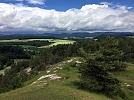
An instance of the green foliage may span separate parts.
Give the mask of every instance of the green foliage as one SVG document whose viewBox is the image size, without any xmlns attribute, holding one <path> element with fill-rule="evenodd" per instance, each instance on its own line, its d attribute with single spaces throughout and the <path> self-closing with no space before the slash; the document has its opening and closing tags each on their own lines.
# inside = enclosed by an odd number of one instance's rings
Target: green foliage
<svg viewBox="0 0 134 100">
<path fill-rule="evenodd" d="M 103 41 L 102 40 L 102 45 L 100 45 L 100 50 L 93 53 L 86 53 L 81 47 L 79 50 L 80 54 L 85 58 L 86 62 L 79 67 L 79 71 L 81 75 L 80 80 L 81 78 L 81 87 L 92 91 L 99 92 L 103 93 L 111 97 L 118 96 L 124 98 L 124 94 L 121 89 L 121 83 L 118 79 L 114 77 L 110 74 L 108 73 L 109 69 L 110 71 L 117 70 L 121 70 L 125 68 L 126 68 L 126 66 L 122 61 L 123 52 L 116 47 L 117 45 L 118 47 L 118 43 L 114 38 L 108 37 L 107 38 L 107 39 Z"/>
<path fill-rule="evenodd" d="M 70 67 L 71 66 L 67 65 L 63 68 L 63 70 L 70 71 Z"/>
<path fill-rule="evenodd" d="M 124 55 L 123 60 L 129 62 L 134 63 L 134 59 L 133 61 L 134 57 L 134 40 L 133 39 L 122 37 L 124 38 L 120 38 L 119 41 L 119 43 L 118 48 L 122 50 L 124 53 Z"/>
<path fill-rule="evenodd" d="M 102 64 L 105 64 L 107 68 L 105 69 L 108 70 L 121 70 L 127 67 L 123 61 L 124 52 L 118 48 L 118 44 L 119 46 L 118 41 L 119 40 L 112 38 L 114 37 L 109 37 L 109 36 L 105 39 L 107 40 L 102 41 L 102 44 L 99 51 L 102 55 L 102 57 L 98 58 L 98 62 L 100 59 L 101 63 L 103 60 L 104 63 Z"/>
<path fill-rule="evenodd" d="M 29 65 L 29 61 L 26 60 L 25 62 L 25 60 L 20 62 L 14 63 L 11 67 L 11 69 L 9 69 L 5 70 L 5 74 L 1 76 L 0 85 L 0 94 L 2 92 L 6 92 L 12 90 L 13 90 L 22 86 L 23 85 L 22 81 L 23 83 L 27 78 L 27 74 L 23 72 L 25 68 L 27 68 Z"/>
<path fill-rule="evenodd" d="M 125 94 L 122 92 L 121 89 L 121 84 L 120 84 L 121 82 L 116 78 L 110 74 L 108 72 L 97 66 L 94 66 L 94 65 L 90 63 L 91 64 L 86 64 L 80 67 L 82 68 L 79 68 L 79 72 L 81 73 L 81 88 L 83 88 L 91 91 L 104 93 L 105 94 L 110 97 L 117 96 L 118 96 L 118 95 L 122 97 Z M 120 94 L 121 92 L 123 93 L 121 94 Z"/>
<path fill-rule="evenodd" d="M 18 75 L 14 73 L 13 75 L 11 72 L 8 72 L 8 74 L 3 75 L 1 80 L 0 81 L 0 94 L 2 92 L 6 92 L 10 90 L 12 90 L 18 88 L 22 86 L 22 84 L 21 80 Z"/>
<path fill-rule="evenodd" d="M 127 67 L 125 63 L 122 61 L 124 61 L 123 59 L 124 55 L 123 51 L 118 48 L 117 49 L 118 43 L 118 41 L 112 37 L 107 37 L 106 40 L 101 41 L 99 46 L 99 50 L 92 52 L 86 53 L 83 48 L 80 48 L 79 50 L 80 54 L 84 57 L 89 61 L 92 62 L 92 60 L 94 64 L 100 67 L 105 70 L 122 70 L 126 68 Z"/>
<path fill-rule="evenodd" d="M 42 46 L 46 46 L 51 44 L 51 41 L 50 43 L 47 39 L 47 42 L 46 40 L 40 41 L 42 40 L 35 40 L 33 41 L 20 42 L 0 42 L 0 45 L 16 45 L 20 46 L 21 45 L 34 46 L 38 47 Z"/>
<path fill-rule="evenodd" d="M 15 64 L 11 65 L 11 70 L 16 73 L 21 71 L 22 70 L 23 70 L 28 67 L 29 67 L 29 61 L 27 60 L 22 60 L 22 61 L 14 63 Z"/>
<path fill-rule="evenodd" d="M 41 59 L 41 57 L 38 56 L 34 57 L 30 60 L 29 65 L 33 69 L 38 71 L 44 68 L 43 67 L 45 67 L 45 66 L 43 66 L 43 61 L 42 61 L 43 59 Z M 45 63 L 44 64 L 45 64 Z M 45 69 L 45 68 L 44 69 Z"/>
<path fill-rule="evenodd" d="M 20 87 L 24 84 L 22 83 L 34 77 L 38 72 L 38 71 L 45 70 L 47 65 L 54 64 L 65 59 L 69 57 L 74 57 L 82 55 L 85 59 L 86 59 L 84 64 L 80 66 L 79 70 L 81 74 L 81 86 L 84 88 L 90 89 L 90 90 L 99 92 L 104 93 L 110 96 L 117 95 L 123 96 L 122 95 L 120 81 L 115 77 L 110 75 L 108 71 L 116 71 L 125 70 L 126 66 L 125 61 L 133 62 L 134 56 L 134 42 L 133 40 L 125 39 L 127 38 L 116 39 L 112 37 L 108 37 L 104 40 L 80 40 L 76 42 L 73 44 L 62 44 L 48 48 L 45 48 L 41 50 L 37 48 L 29 47 L 24 47 L 24 48 L 17 46 L 1 46 L 0 49 L 1 53 L 0 54 L 0 69 L 3 69 L 5 66 L 12 65 L 11 66 L 11 70 L 7 70 L 4 75 L 0 76 L 1 80 L 0 85 L 1 85 L 0 90 L 5 92 L 6 91 L 14 89 Z M 68 72 L 70 72 L 71 68 L 76 68 L 77 63 L 73 62 L 68 65 L 64 69 L 67 73 L 65 76 L 68 78 Z M 18 58 L 30 58 L 29 54 L 30 55 L 33 55 L 29 61 L 23 61 L 19 63 L 15 63 L 11 65 L 12 64 L 13 59 Z M 27 42 L 31 44 L 35 43 L 37 45 L 35 46 L 42 44 L 43 46 L 43 41 L 35 41 L 31 42 Z M 31 66 L 32 70 L 29 74 L 24 69 Z M 10 83 L 10 81 L 4 81 L 8 79 L 12 78 L 13 79 Z M 6 84 L 4 86 L 4 83 L 8 83 Z M 27 51 L 29 52 L 24 52 Z M 70 76 L 69 79 L 71 78 Z"/>
<path fill-rule="evenodd" d="M 11 65 L 12 63 L 13 65 L 13 59 L 29 59 L 30 58 L 29 54 L 26 54 L 28 53 L 24 51 L 23 48 L 22 48 L 18 46 L 14 46 L 0 45 L 0 59 L 1 57 L 0 62 L 0 70 L 4 69 L 6 67 Z"/>
<path fill-rule="evenodd" d="M 24 51 L 22 47 L 18 46 L 10 46 L 4 45 L 0 45 L 0 55 L 2 55 L 9 58 L 10 59 L 23 59 L 26 58 L 24 59 L 29 58 L 31 57 Z"/>
<path fill-rule="evenodd" d="M 4 64 L 3 66 L 2 62 L 0 62 L 0 70 L 4 69 Z"/>
<path fill-rule="evenodd" d="M 21 80 L 21 82 L 24 82 L 28 80 L 28 73 L 26 71 L 22 70 L 21 72 L 20 70 L 19 76 Z"/>
</svg>

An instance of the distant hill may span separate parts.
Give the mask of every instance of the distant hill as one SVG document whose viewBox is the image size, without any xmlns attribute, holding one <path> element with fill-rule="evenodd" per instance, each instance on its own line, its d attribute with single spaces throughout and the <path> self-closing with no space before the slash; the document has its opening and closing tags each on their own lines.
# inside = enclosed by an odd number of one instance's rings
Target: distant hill
<svg viewBox="0 0 134 100">
<path fill-rule="evenodd" d="M 108 35 L 111 36 L 112 36 L 116 38 L 119 38 L 123 36 L 134 36 L 134 33 L 128 32 L 105 32 L 93 38 L 98 39 L 105 39 L 107 35 L 108 37 Z"/>
<path fill-rule="evenodd" d="M 71 33 L 50 33 L 36 34 L 17 34 L 5 35 L 0 33 L 0 39 L 5 39 L 16 38 L 20 37 L 19 38 L 21 37 L 22 39 L 29 38 L 29 37 L 32 38 L 46 38 L 44 37 L 49 38 L 54 38 L 69 39 L 89 39 L 96 38 L 100 37 L 98 38 L 102 37 L 101 38 L 106 36 L 109 35 L 117 37 L 124 36 L 134 36 L 134 32 L 96 32 L 92 33 L 86 32 L 75 32 Z"/>
</svg>

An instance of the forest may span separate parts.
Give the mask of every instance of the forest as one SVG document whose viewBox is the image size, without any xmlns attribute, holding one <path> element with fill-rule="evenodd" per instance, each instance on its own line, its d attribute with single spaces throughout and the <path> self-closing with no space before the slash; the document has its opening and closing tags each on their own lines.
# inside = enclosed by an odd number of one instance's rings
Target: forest
<svg viewBox="0 0 134 100">
<path fill-rule="evenodd" d="M 47 48 L 40 49 L 39 52 L 34 54 L 30 54 L 28 50 L 23 48 L 20 46 L 15 46 L 11 43 L 10 45 L 2 44 L 0 46 L 0 70 L 1 70 L 9 66 L 11 67 L 10 69 L 6 70 L 5 70 L 4 74 L 0 74 L 0 93 L 1 93 L 16 89 L 24 86 L 24 82 L 31 79 L 37 75 L 39 71 L 46 70 L 47 66 L 48 66 L 72 57 L 80 57 L 84 59 L 84 62 L 78 66 L 78 72 L 82 76 L 78 78 L 80 78 L 80 83 L 79 87 L 93 92 L 99 92 L 113 98 L 117 96 L 127 99 L 127 97 L 122 89 L 121 82 L 117 77 L 111 73 L 116 72 L 125 71 L 127 67 L 127 63 L 134 63 L 134 40 L 127 37 L 125 37 L 115 38 L 111 36 L 107 36 L 107 37 L 103 39 L 93 40 L 95 39 L 87 40 L 78 40 L 72 44 L 61 44 Z M 14 62 L 14 59 L 24 59 L 17 62 Z M 33 41 L 39 45 L 43 43 L 38 41 L 37 41 Z M 27 72 L 26 68 L 31 68 L 31 72 Z"/>
<path fill-rule="evenodd" d="M 37 47 L 49 45 L 52 43 L 48 41 L 35 40 L 34 41 L 20 42 L 0 42 L 0 45 L 22 45 L 35 46 Z"/>
</svg>

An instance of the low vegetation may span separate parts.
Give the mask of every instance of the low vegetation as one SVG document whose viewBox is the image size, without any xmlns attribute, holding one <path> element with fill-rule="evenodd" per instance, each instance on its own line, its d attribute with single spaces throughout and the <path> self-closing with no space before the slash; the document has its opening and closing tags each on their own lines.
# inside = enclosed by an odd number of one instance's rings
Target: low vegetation
<svg viewBox="0 0 134 100">
<path fill-rule="evenodd" d="M 69 60 L 68 60 L 52 65 L 49 66 L 46 70 L 47 71 L 41 71 L 40 74 L 36 75 L 32 80 L 28 81 L 25 82 L 25 87 L 14 90 L 13 91 L 4 93 L 0 95 L 0 100 L 9 100 L 10 97 L 10 100 L 30 100 L 28 99 L 35 100 L 39 100 L 43 99 L 50 100 L 88 100 L 111 100 L 111 99 L 105 96 L 100 93 L 95 93 L 90 91 L 84 90 L 79 87 L 80 83 L 79 84 L 80 78 L 79 80 L 80 75 L 78 72 L 77 66 L 81 63 L 77 63 L 84 61 L 80 58 L 73 58 Z M 114 73 L 119 79 L 119 77 L 123 79 L 122 80 L 123 90 L 127 92 L 126 94 L 129 98 L 129 100 L 133 100 L 134 92 L 133 94 L 133 90 L 129 89 L 132 88 L 132 83 L 130 87 L 126 85 L 134 82 L 134 81 L 130 79 L 133 75 L 132 73 L 134 70 L 134 65 L 129 63 L 126 71 L 121 71 L 120 73 L 116 72 L 111 72 Z M 51 80 L 48 78 L 40 80 L 37 80 L 43 76 L 47 75 L 51 75 L 53 74 L 57 74 L 55 75 L 62 77 L 59 79 L 55 80 Z M 129 69 L 130 70 L 132 71 L 130 75 Z M 75 67 L 74 65 L 75 62 Z M 35 94 L 37 95 L 32 95 Z M 125 84 L 126 83 L 128 84 Z"/>
<path fill-rule="evenodd" d="M 48 100 L 83 100 L 110 100 L 110 99 L 100 94 L 93 93 L 86 91 L 80 89 L 79 87 L 79 83 L 77 83 L 79 80 L 78 76 L 80 75 L 76 72 L 78 71 L 77 67 L 71 66 L 69 65 L 73 65 L 71 63 L 75 62 L 80 59 L 78 58 L 74 58 L 71 60 L 67 60 L 53 65 L 49 67 L 46 71 L 43 71 L 39 74 L 30 82 L 27 81 L 28 85 L 25 87 L 18 89 L 15 90 L 10 92 L 5 93 L 0 95 L 0 99 L 3 100 L 9 100 L 10 97 L 10 100 L 30 100 L 28 99 L 35 100 L 39 100 L 43 99 Z M 62 77 L 60 78 L 53 78 L 53 80 L 50 78 L 45 78 L 45 77 L 41 79 L 42 76 L 51 75 L 53 74 L 58 74 L 56 75 Z"/>
<path fill-rule="evenodd" d="M 39 52 L 32 55 L 26 50 L 23 51 L 27 54 L 30 55 L 30 59 L 24 59 L 10 64 L 10 69 L 4 71 L 4 75 L 0 75 L 0 93 L 1 91 L 0 99 L 6 100 L 10 98 L 12 100 L 23 99 L 27 100 L 30 99 L 34 100 L 35 99 L 60 100 L 64 99 L 65 100 L 84 100 L 82 99 L 88 100 L 92 99 L 95 100 L 99 100 L 120 99 L 127 99 L 132 100 L 133 96 L 134 86 L 133 75 L 134 69 L 133 65 L 134 53 L 134 40 L 124 37 L 117 39 L 109 36 L 105 39 L 91 40 L 81 40 L 73 43 L 49 46 L 49 48 L 42 48 Z M 15 90 L 8 93 L 9 90 Z M 36 93 L 38 95 L 32 95 Z M 2 92 L 7 92 L 6 94 Z M 41 48 L 36 48 L 39 49 Z"/>
</svg>

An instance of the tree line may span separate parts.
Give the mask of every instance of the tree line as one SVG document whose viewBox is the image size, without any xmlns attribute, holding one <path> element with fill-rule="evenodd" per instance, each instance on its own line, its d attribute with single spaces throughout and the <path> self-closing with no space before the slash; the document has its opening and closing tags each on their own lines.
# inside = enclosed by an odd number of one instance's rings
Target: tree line
<svg viewBox="0 0 134 100">
<path fill-rule="evenodd" d="M 16 45 L 20 46 L 23 45 L 32 46 L 36 46 L 37 47 L 50 45 L 52 42 L 47 41 L 49 40 L 43 41 L 45 40 L 41 41 L 43 40 L 34 40 L 34 41 L 20 42 L 0 42 L 0 45 Z"/>
</svg>

